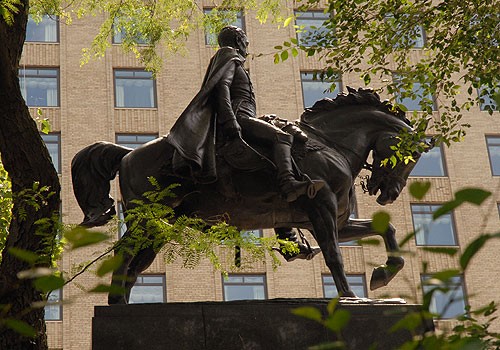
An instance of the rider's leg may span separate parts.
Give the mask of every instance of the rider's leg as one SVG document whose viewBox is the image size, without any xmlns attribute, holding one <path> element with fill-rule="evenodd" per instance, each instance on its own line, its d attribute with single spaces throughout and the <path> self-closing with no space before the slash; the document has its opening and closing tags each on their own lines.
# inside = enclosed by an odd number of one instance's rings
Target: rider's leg
<svg viewBox="0 0 500 350">
<path fill-rule="evenodd" d="M 276 234 L 279 239 L 286 240 L 296 243 L 298 245 L 299 251 L 298 253 L 284 252 L 281 249 L 281 245 L 278 250 L 288 263 L 296 259 L 305 259 L 310 260 L 316 255 L 321 252 L 320 248 L 316 246 L 311 247 L 308 242 L 305 244 L 298 240 L 296 233 L 292 228 L 286 227 L 274 228 Z"/>
<path fill-rule="evenodd" d="M 313 195 L 325 184 L 320 180 L 298 180 L 295 175 L 292 165 L 291 149 L 293 138 L 290 134 L 286 133 L 270 124 L 254 118 L 243 116 L 238 119 L 244 134 L 249 134 L 250 137 L 261 140 L 265 140 L 272 143 L 273 151 L 273 159 L 278 169 L 277 177 L 280 189 L 288 202 L 293 202 L 300 196 L 309 192 Z"/>
</svg>

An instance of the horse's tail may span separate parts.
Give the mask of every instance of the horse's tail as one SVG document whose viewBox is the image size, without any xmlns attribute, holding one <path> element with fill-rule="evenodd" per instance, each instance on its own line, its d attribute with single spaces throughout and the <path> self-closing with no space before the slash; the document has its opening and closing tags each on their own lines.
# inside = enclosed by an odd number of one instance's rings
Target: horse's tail
<svg viewBox="0 0 500 350">
<path fill-rule="evenodd" d="M 109 196 L 110 188 L 110 181 L 116 177 L 122 158 L 133 150 L 108 142 L 97 142 L 79 151 L 74 157 L 71 164 L 71 168 L 73 188 L 76 199 L 85 216 L 81 225 L 89 227 L 101 226 L 107 223 L 116 212 L 114 206 L 114 202 L 113 198 Z"/>
</svg>

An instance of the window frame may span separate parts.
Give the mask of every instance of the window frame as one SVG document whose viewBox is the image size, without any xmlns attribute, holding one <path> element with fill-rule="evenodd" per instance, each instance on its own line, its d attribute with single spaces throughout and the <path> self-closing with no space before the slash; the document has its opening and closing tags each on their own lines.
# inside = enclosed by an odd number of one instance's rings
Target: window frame
<svg viewBox="0 0 500 350">
<path fill-rule="evenodd" d="M 364 298 L 368 298 L 366 278 L 365 274 L 347 274 L 346 276 L 349 284 L 353 290 L 359 290 L 355 287 L 358 287 L 363 289 L 363 296 L 357 295 L 359 297 Z M 334 298 L 338 297 L 338 294 L 331 296 L 327 296 L 327 292 L 325 287 L 328 286 L 333 287 L 336 292 L 336 287 L 335 283 L 331 274 L 321 274 L 322 282 L 323 298 Z M 360 278 L 361 283 L 352 280 L 355 278 Z M 325 281 L 326 278 L 329 281 Z M 352 288 L 353 286 L 356 288 Z"/>
<path fill-rule="evenodd" d="M 226 26 L 233 25 L 237 27 L 242 29 L 246 34 L 246 25 L 244 11 L 241 9 L 238 10 L 222 9 L 217 11 L 222 12 L 228 12 L 232 11 L 237 12 L 237 17 L 236 22 L 229 23 L 229 22 L 225 24 Z M 217 34 L 208 32 L 205 28 L 204 33 L 205 47 L 214 47 L 218 46 Z M 208 6 L 203 8 L 203 12 L 204 16 L 208 14 L 216 8 Z M 240 19 L 241 23 L 241 27 L 237 25 L 238 19 Z M 213 36 L 213 43 L 210 41 L 212 40 L 211 36 Z"/>
<path fill-rule="evenodd" d="M 452 244 L 439 244 L 419 243 L 419 233 L 415 224 L 415 214 L 423 214 L 430 215 L 431 222 L 433 222 L 432 215 L 441 205 L 440 203 L 422 203 L 410 203 L 412 223 L 415 234 L 415 243 L 417 247 L 426 247 L 430 246 L 445 247 L 458 247 L 459 245 L 458 236 L 456 232 L 456 227 L 454 215 L 453 211 L 452 211 L 441 216 L 440 218 L 449 217 L 450 223 L 450 228 L 452 236 L 453 242 Z M 413 208 L 418 207 L 429 207 L 430 211 L 428 210 L 421 210 L 417 211 Z M 419 230 L 422 231 L 422 236 L 425 242 L 427 236 L 428 236 L 432 233 L 425 234 L 425 231 Z"/>
<path fill-rule="evenodd" d="M 115 143 L 118 145 L 134 149 L 134 150 L 143 145 L 146 143 L 158 138 L 159 137 L 157 133 L 115 133 Z M 135 137 L 136 140 L 129 141 L 119 140 L 120 137 L 125 137 Z M 148 140 L 143 142 L 139 141 L 138 138 L 140 137 L 144 137 L 148 138 Z"/>
<path fill-rule="evenodd" d="M 167 301 L 166 279 L 165 274 L 140 274 L 137 278 L 137 280 L 132 288 L 130 292 L 130 297 L 131 299 L 132 298 L 133 290 L 134 287 L 139 286 L 137 287 L 144 286 L 161 286 L 162 288 L 162 299 L 164 299 L 160 302 L 145 302 L 148 303 L 166 303 Z M 139 282 L 139 279 L 147 277 L 159 277 L 163 280 L 162 281 L 161 283 L 147 283 Z M 129 299 L 129 304 L 145 304 L 143 303 L 133 302 Z"/>
<path fill-rule="evenodd" d="M 26 36 L 25 43 L 44 43 L 51 44 L 60 43 L 60 25 L 59 16 L 55 15 L 56 16 L 48 15 L 42 15 L 42 19 L 40 22 L 36 23 L 32 17 L 33 16 L 29 15 L 26 30 Z M 48 20 L 53 22 L 55 23 L 56 31 L 56 37 L 55 41 L 43 40 L 44 41 L 34 40 L 30 40 L 28 37 L 30 33 L 29 29 L 30 25 L 39 26 L 42 22 L 43 24 L 44 20 Z M 56 18 L 51 18 L 54 17 Z"/>
<path fill-rule="evenodd" d="M 63 319 L 63 308 L 62 304 L 63 296 L 63 290 L 62 288 L 51 291 L 47 296 L 46 303 L 44 307 L 44 319 L 49 322 L 55 322 L 62 321 Z M 57 318 L 47 318 L 47 306 L 57 308 L 58 310 L 59 317 Z M 49 302 L 50 297 L 54 291 L 58 293 L 57 299 L 55 301 L 51 301 Z"/>
<path fill-rule="evenodd" d="M 21 85 L 24 85 L 24 90 L 22 86 L 21 87 L 21 92 L 24 92 L 23 97 L 27 106 L 29 107 L 58 108 L 60 107 L 60 95 L 61 91 L 60 84 L 60 67 L 49 67 L 31 66 L 27 66 L 23 65 L 22 67 L 19 67 L 18 73 L 20 84 Z M 35 79 L 40 78 L 51 78 L 55 79 L 57 87 L 56 91 L 57 91 L 56 101 L 56 105 L 48 105 L 33 105 L 29 104 L 28 91 L 26 84 L 27 82 L 27 78 Z M 56 71 L 56 76 L 48 75 L 38 74 L 41 71 Z M 26 74 L 26 70 L 36 70 L 37 72 L 37 75 Z M 22 84 L 20 83 L 22 79 Z"/>
<path fill-rule="evenodd" d="M 449 177 L 448 172 L 445 153 L 444 149 L 441 144 L 435 146 L 430 150 L 428 152 L 422 153 L 421 157 L 420 158 L 410 174 L 409 177 L 427 177 L 425 178 L 432 177 L 440 177 L 438 178 Z M 436 152 L 435 149 L 439 149 L 440 158 L 439 156 L 439 158 L 442 170 L 443 175 L 437 175 L 433 174 L 429 175 L 414 175 L 413 172 L 419 167 L 419 163 L 421 166 L 422 157 L 425 157 L 432 152 Z"/>
<path fill-rule="evenodd" d="M 423 111 L 421 105 L 420 107 L 420 102 L 424 99 L 428 99 L 432 101 L 432 110 L 433 112 L 438 110 L 437 102 L 434 95 L 426 96 L 421 96 L 419 100 L 415 99 L 411 99 L 410 97 L 402 97 L 402 94 L 408 91 L 402 87 L 394 90 L 394 94 L 395 100 L 398 104 L 405 106 L 408 111 L 412 111 L 419 112 Z M 393 72 L 392 74 L 393 84 L 399 85 L 404 75 L 398 72 Z M 418 82 L 413 82 L 412 89 L 412 93 L 416 94 L 415 93 L 422 89 L 422 85 Z M 411 104 L 416 104 L 419 109 L 412 109 L 405 104 L 405 100 L 411 101 Z M 416 91 L 415 86 L 420 86 Z"/>
<path fill-rule="evenodd" d="M 310 28 L 314 26 L 315 27 L 321 27 L 324 23 L 327 20 L 331 17 L 330 13 L 326 13 L 322 10 L 318 10 L 302 11 L 294 10 L 295 22 L 295 32 L 298 45 L 306 47 L 312 47 L 318 44 L 315 42 L 310 42 L 304 43 L 301 35 L 306 33 L 311 32 Z M 309 25 L 298 23 L 302 21 L 307 21 L 318 22 L 317 24 Z M 303 26 L 303 31 L 299 32 L 300 26 Z M 315 17 L 315 15 L 319 15 L 319 17 Z M 313 30 L 316 31 L 320 28 Z"/>
<path fill-rule="evenodd" d="M 302 100 L 304 109 L 313 106 L 315 102 L 320 100 L 323 98 L 329 98 L 334 99 L 337 95 L 343 91 L 342 75 L 340 73 L 336 73 L 337 77 L 329 82 L 327 81 L 323 81 L 320 79 L 314 79 L 314 74 L 319 75 L 319 72 L 312 71 L 308 70 L 301 70 L 300 73 L 301 90 L 302 94 Z M 331 82 L 336 84 L 335 90 L 326 94 L 323 91 L 322 97 L 318 99 L 311 105 L 306 105 L 306 96 L 304 87 L 304 83 L 317 83 L 331 86 Z M 310 74 L 311 78 L 306 77 Z"/>
<path fill-rule="evenodd" d="M 157 80 L 152 77 L 152 73 L 140 68 L 113 68 L 113 76 L 114 98 L 114 108 L 119 109 L 158 109 L 158 101 L 156 81 Z M 152 80 L 153 98 L 153 106 L 146 106 L 142 107 L 138 106 L 118 106 L 117 99 L 117 72 L 121 72 L 142 73 L 147 73 L 151 74 L 151 79 L 135 77 L 118 77 L 119 79 L 142 80 Z M 124 100 L 124 104 L 126 104 L 125 99 Z"/>
<path fill-rule="evenodd" d="M 227 279 L 225 276 L 221 275 L 222 289 L 222 293 L 223 301 L 247 300 L 264 300 L 268 299 L 267 281 L 267 277 L 265 273 L 261 274 L 257 273 L 251 274 L 240 274 L 228 274 Z M 235 299 L 227 300 L 226 285 L 227 287 L 234 286 L 262 286 L 263 290 L 264 298 L 262 299 Z M 252 282 L 245 283 L 244 279 L 248 277 L 251 278 L 256 277 L 262 278 L 262 283 L 250 283 Z M 243 282 L 230 282 L 227 280 L 231 277 L 243 277 Z"/>
<path fill-rule="evenodd" d="M 494 161 L 493 163 L 494 158 L 492 158 L 492 151 L 489 147 L 494 147 L 499 149 L 500 151 L 500 135 L 485 135 L 485 139 L 487 151 L 491 174 L 495 177 L 500 176 L 500 162 L 498 165 L 494 166 Z M 490 141 L 493 138 L 495 143 L 491 144 Z M 498 168 L 498 172 L 496 172 L 495 168 Z"/>
<path fill-rule="evenodd" d="M 437 307 L 437 302 L 435 298 L 436 293 L 439 293 L 441 295 L 445 295 L 456 292 L 456 288 L 453 290 L 446 293 L 446 294 L 439 291 L 433 292 L 433 297 L 429 306 L 429 311 L 440 316 L 435 318 L 441 320 L 453 319 L 460 315 L 466 313 L 466 307 L 468 304 L 467 297 L 467 293 L 465 281 L 463 275 L 452 276 L 451 280 L 452 279 L 459 279 L 459 283 L 455 282 L 451 282 L 454 287 L 460 287 L 460 290 L 462 298 L 457 301 L 463 302 L 463 312 L 456 314 L 449 314 L 445 317 L 442 317 L 440 307 Z M 432 289 L 434 287 L 425 285 L 426 280 L 432 277 L 432 274 L 421 274 L 421 289 L 422 295 L 426 294 L 428 290 Z M 432 310 L 433 306 L 433 302 L 436 306 L 436 310 Z M 441 309 L 448 303 L 449 297 L 446 302 Z"/>
<path fill-rule="evenodd" d="M 47 134 L 43 133 L 39 133 L 45 146 L 49 152 L 49 155 L 51 155 L 51 158 L 57 173 L 58 175 L 62 174 L 61 168 L 62 164 L 61 149 L 62 149 L 61 144 L 61 136 L 60 132 L 51 132 Z M 54 144 L 58 145 L 57 146 L 57 156 L 56 163 L 54 163 L 54 159 L 51 154 L 48 145 L 52 145 Z M 46 138 L 51 136 L 56 136 L 56 141 L 50 140 L 46 140 Z"/>
</svg>

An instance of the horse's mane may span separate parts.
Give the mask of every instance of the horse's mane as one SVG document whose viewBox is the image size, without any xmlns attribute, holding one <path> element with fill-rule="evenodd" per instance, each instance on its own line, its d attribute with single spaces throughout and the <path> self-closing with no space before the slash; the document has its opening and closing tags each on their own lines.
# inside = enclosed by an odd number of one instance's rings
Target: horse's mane
<svg viewBox="0 0 500 350">
<path fill-rule="evenodd" d="M 393 105 L 388 100 L 381 101 L 380 96 L 372 89 L 360 88 L 357 90 L 347 86 L 348 94 L 339 93 L 335 99 L 325 98 L 317 101 L 312 107 L 306 108 L 300 118 L 300 120 L 307 123 L 321 112 L 332 111 L 340 107 L 361 105 L 374 107 L 395 117 L 411 126 L 411 122 L 405 117 L 405 112 L 398 107 Z"/>
</svg>

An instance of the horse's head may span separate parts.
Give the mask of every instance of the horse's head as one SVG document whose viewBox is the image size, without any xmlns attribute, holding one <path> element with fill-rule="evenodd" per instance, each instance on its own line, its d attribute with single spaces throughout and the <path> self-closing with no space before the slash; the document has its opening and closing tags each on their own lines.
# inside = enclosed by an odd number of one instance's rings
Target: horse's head
<svg viewBox="0 0 500 350">
<path fill-rule="evenodd" d="M 396 151 L 394 149 L 398 142 L 396 135 L 388 135 L 379 138 L 373 150 L 373 159 L 372 174 L 367 184 L 367 188 L 370 195 L 376 195 L 379 190 L 380 193 L 376 200 L 380 205 L 390 204 L 395 201 L 405 186 L 408 177 L 422 153 L 415 151 L 412 155 L 413 161 L 406 162 L 398 160 L 394 167 L 390 161 L 383 164 L 384 159 L 389 159 L 394 156 Z"/>
</svg>

